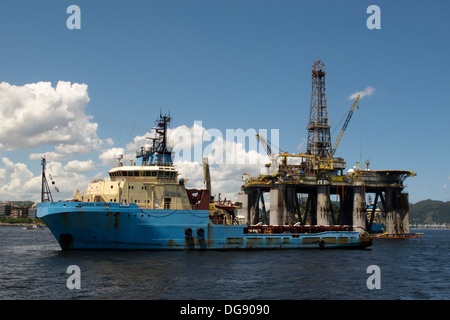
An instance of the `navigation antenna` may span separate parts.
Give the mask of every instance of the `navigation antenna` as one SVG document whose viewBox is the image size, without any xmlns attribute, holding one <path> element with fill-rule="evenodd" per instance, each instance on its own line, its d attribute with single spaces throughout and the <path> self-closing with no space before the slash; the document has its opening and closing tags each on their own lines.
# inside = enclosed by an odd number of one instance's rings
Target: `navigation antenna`
<svg viewBox="0 0 450 320">
<path fill-rule="evenodd" d="M 157 126 L 152 128 L 155 133 L 155 137 L 146 138 L 152 141 L 152 145 L 148 145 L 140 148 L 142 150 L 138 150 L 136 156 L 138 158 L 142 158 L 143 165 L 151 165 L 155 164 L 172 165 L 172 148 L 168 147 L 168 127 L 171 120 L 170 114 L 163 116 L 160 112 L 160 118 L 155 122 Z"/>
<path fill-rule="evenodd" d="M 53 202 L 53 200 L 49 186 L 47 181 L 46 174 L 46 160 L 44 156 L 41 161 L 42 169 L 42 179 L 41 198 L 41 202 Z"/>
</svg>

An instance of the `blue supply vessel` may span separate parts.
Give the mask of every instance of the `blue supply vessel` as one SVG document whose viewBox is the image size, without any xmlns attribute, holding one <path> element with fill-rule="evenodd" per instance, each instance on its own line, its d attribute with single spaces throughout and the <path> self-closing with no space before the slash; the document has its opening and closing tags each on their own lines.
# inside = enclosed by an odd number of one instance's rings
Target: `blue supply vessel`
<svg viewBox="0 0 450 320">
<path fill-rule="evenodd" d="M 109 171 L 110 180 L 91 181 L 85 193 L 80 193 L 77 189 L 73 201 L 54 202 L 52 198 L 45 174 L 45 157 L 42 162 L 42 198 L 37 208 L 37 217 L 43 220 L 51 231 L 63 250 L 106 250 L 209 250 L 296 249 L 319 248 L 365 248 L 373 245 L 369 233 L 353 230 L 352 226 L 315 226 L 301 225 L 287 226 L 249 225 L 234 213 L 238 204 L 211 201 L 210 188 L 202 189 L 186 189 L 184 179 L 177 179 L 178 173 L 172 162 L 172 151 L 167 145 L 167 130 L 170 120 L 169 116 L 160 116 L 154 129 L 155 136 L 149 139 L 151 143 L 144 146 L 136 153 L 136 161 L 123 164 L 123 154 L 116 155 L 117 164 Z M 209 167 L 205 172 L 209 173 Z"/>
</svg>

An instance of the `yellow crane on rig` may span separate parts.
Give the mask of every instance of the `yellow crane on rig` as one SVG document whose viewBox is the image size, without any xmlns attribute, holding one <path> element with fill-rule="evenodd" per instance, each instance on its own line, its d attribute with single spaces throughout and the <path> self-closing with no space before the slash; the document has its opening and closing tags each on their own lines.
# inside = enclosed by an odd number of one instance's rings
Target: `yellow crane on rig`
<svg viewBox="0 0 450 320">
<path fill-rule="evenodd" d="M 350 110 L 348 114 L 345 122 L 341 130 L 337 139 L 336 140 L 329 158 L 332 159 L 334 155 L 346 129 L 352 116 L 360 96 L 361 95 L 358 95 Z"/>
<path fill-rule="evenodd" d="M 302 158 L 302 163 L 306 159 L 311 162 L 314 156 L 302 153 L 298 154 L 293 154 L 283 150 L 279 149 L 279 153 L 272 153 L 271 145 L 270 142 L 266 141 L 262 135 L 255 133 L 257 140 L 261 142 L 267 153 L 269 157 L 271 162 L 265 165 L 267 169 L 268 168 L 272 167 L 272 174 L 275 174 L 278 169 L 278 173 L 286 173 L 288 167 L 294 170 L 299 165 L 288 165 L 287 160 L 289 158 Z M 278 166 L 277 161 L 276 156 L 280 157 L 280 162 Z"/>
</svg>

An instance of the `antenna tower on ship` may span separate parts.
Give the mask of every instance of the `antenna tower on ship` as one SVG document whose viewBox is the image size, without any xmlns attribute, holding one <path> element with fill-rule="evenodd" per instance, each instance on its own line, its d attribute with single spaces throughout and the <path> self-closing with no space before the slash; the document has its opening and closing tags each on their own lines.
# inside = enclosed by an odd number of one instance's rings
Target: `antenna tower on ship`
<svg viewBox="0 0 450 320">
<path fill-rule="evenodd" d="M 42 169 L 42 178 L 41 197 L 41 202 L 53 202 L 53 199 L 50 190 L 47 180 L 46 175 L 46 161 L 45 157 L 42 157 L 41 161 Z"/>
<path fill-rule="evenodd" d="M 152 144 L 141 147 L 141 149 L 137 151 L 136 158 L 142 158 L 143 165 L 156 164 L 172 165 L 172 148 L 168 146 L 168 137 L 167 137 L 169 122 L 170 124 L 171 119 L 170 115 L 164 115 L 160 114 L 160 118 L 155 122 L 156 126 L 152 128 L 155 133 L 155 137 L 148 137 L 147 139 L 151 140 Z"/>
</svg>

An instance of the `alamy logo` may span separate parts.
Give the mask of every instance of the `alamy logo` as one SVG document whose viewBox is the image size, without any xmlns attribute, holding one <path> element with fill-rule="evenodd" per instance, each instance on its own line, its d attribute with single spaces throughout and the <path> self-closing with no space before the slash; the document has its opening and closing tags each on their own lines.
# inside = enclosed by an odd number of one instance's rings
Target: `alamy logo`
<svg viewBox="0 0 450 320">
<path fill-rule="evenodd" d="M 76 265 L 71 265 L 67 267 L 66 273 L 71 274 L 67 280 L 66 283 L 67 288 L 71 290 L 76 289 L 81 289 L 81 273 L 80 268 Z"/>
<path fill-rule="evenodd" d="M 376 29 L 381 29 L 381 10 L 379 6 L 375 5 L 371 5 L 367 8 L 366 12 L 367 14 L 371 14 L 371 16 L 367 19 L 366 24 L 367 28 L 371 30 Z"/>
<path fill-rule="evenodd" d="M 367 288 L 371 290 L 376 289 L 381 289 L 381 271 L 379 266 L 375 265 L 370 265 L 367 269 L 366 273 L 371 274 L 368 278 L 366 282 Z"/>
<path fill-rule="evenodd" d="M 75 5 L 70 5 L 65 12 L 72 15 L 67 18 L 66 25 L 69 30 L 74 29 L 81 29 L 81 11 L 79 6 Z"/>
</svg>

